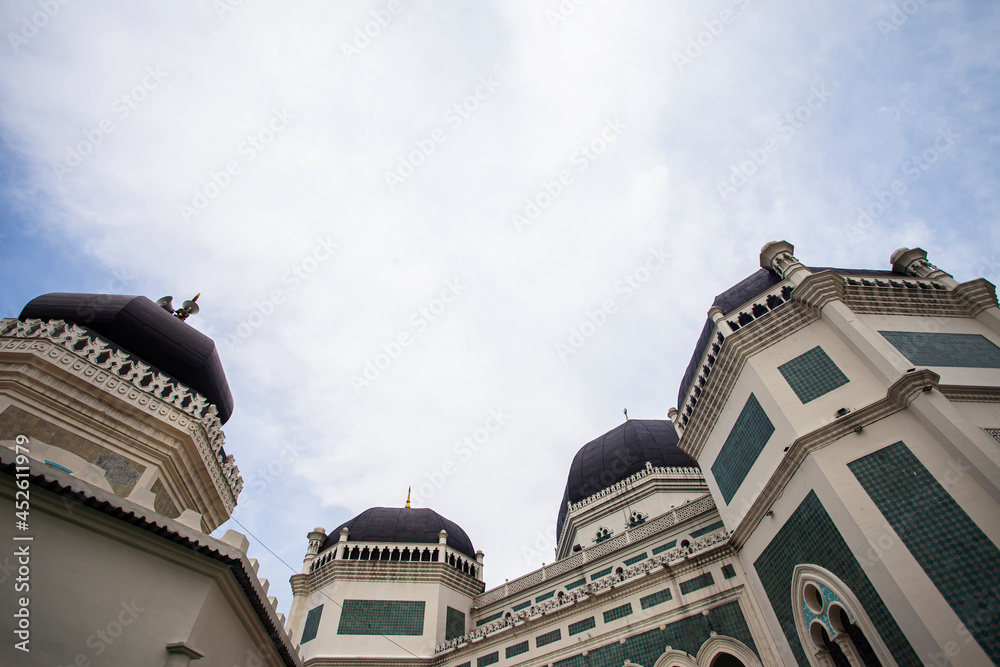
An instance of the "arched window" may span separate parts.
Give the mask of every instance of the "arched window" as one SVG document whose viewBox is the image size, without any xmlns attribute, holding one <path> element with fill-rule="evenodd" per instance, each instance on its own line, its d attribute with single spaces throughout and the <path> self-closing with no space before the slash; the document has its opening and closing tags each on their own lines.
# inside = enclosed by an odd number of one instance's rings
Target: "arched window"
<svg viewBox="0 0 1000 667">
<path fill-rule="evenodd" d="M 830 665 L 863 665 L 867 667 L 877 667 L 894 664 L 890 654 L 863 607 L 850 589 L 833 573 L 814 565 L 798 565 L 793 573 L 792 600 L 796 626 L 800 641 L 811 665 L 822 667 Z"/>
</svg>

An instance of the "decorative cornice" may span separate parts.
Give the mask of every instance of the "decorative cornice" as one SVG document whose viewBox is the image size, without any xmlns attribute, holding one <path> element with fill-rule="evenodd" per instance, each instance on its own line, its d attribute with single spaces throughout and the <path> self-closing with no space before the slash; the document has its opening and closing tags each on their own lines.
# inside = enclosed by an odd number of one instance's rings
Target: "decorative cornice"
<svg viewBox="0 0 1000 667">
<path fill-rule="evenodd" d="M 945 397 L 952 401 L 959 402 L 967 402 L 1000 403 L 1000 387 L 992 386 L 939 385 L 938 389 Z"/>
<path fill-rule="evenodd" d="M 576 503 L 568 503 L 567 511 L 557 543 L 557 558 L 564 558 L 568 556 L 569 546 L 566 541 L 571 530 L 571 525 L 576 523 L 581 514 L 585 514 L 587 510 L 599 507 L 609 501 L 635 492 L 639 489 L 647 490 L 666 483 L 689 482 L 700 482 L 699 488 L 707 493 L 707 486 L 704 481 L 704 476 L 700 469 L 695 467 L 655 467 L 647 461 L 644 468 L 625 479 Z"/>
<path fill-rule="evenodd" d="M 995 285 L 983 278 L 973 280 L 960 284 L 951 291 L 956 301 L 963 306 L 969 316 L 975 317 L 988 308 L 998 308 L 998 303 Z"/>
<path fill-rule="evenodd" d="M 826 270 L 818 273 L 812 273 L 806 276 L 791 294 L 791 299 L 806 306 L 819 310 L 828 302 L 834 300 L 843 300 L 845 281 L 844 277 L 831 270 Z"/>
<path fill-rule="evenodd" d="M 475 608 L 481 608 L 509 597 L 516 595 L 586 564 L 596 562 L 608 555 L 629 544 L 637 543 L 687 520 L 716 509 L 713 499 L 707 493 L 700 498 L 672 509 L 652 520 L 626 530 L 618 535 L 595 545 L 591 545 L 575 553 L 504 584 L 479 595 L 474 601 Z"/>
<path fill-rule="evenodd" d="M 890 386 L 885 397 L 800 437 L 791 444 L 778 466 L 730 538 L 734 548 L 740 549 L 782 493 L 785 487 L 810 453 L 827 446 L 852 433 L 859 432 L 867 426 L 904 409 L 912 395 L 921 391 L 930 391 L 937 387 L 941 376 L 927 369 L 921 369 L 903 375 Z"/>
<path fill-rule="evenodd" d="M 306 594 L 318 591 L 330 583 L 336 581 L 402 581 L 439 583 L 471 598 L 483 592 L 485 583 L 461 572 L 446 563 L 438 562 L 410 562 L 339 560 L 331 560 L 307 575 L 293 575 L 293 579 L 299 576 L 308 577 Z"/>
<path fill-rule="evenodd" d="M 559 609 L 595 598 L 623 583 L 663 568 L 670 568 L 698 553 L 711 549 L 728 541 L 725 529 L 721 529 L 692 541 L 689 546 L 674 548 L 624 569 L 621 573 L 611 575 L 589 583 L 561 597 L 555 597 L 479 627 L 461 637 L 439 644 L 435 649 L 435 653 L 439 653 L 473 643 L 488 636 L 516 626 L 531 619 L 552 613 Z"/>
<path fill-rule="evenodd" d="M 819 319 L 819 311 L 794 301 L 789 301 L 762 316 L 751 324 L 727 336 L 713 370 L 702 393 L 702 399 L 693 412 L 690 420 L 677 445 L 693 459 L 697 460 L 747 360 L 751 356 Z"/>
<path fill-rule="evenodd" d="M 22 321 L 12 318 L 0 319 L 0 352 L 31 355 L 59 368 L 88 384 L 112 395 L 118 400 L 131 405 L 135 408 L 191 435 L 228 515 L 232 512 L 244 483 L 232 455 L 222 456 L 225 439 L 216 407 L 198 393 L 159 372 L 154 372 L 149 365 L 113 346 L 77 325 L 58 320 L 43 321 L 35 319 Z"/>
</svg>

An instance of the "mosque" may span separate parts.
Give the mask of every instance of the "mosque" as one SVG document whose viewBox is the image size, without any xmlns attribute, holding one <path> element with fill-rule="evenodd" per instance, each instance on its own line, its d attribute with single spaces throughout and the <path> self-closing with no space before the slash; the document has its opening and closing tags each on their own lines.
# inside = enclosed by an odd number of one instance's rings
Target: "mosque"
<svg viewBox="0 0 1000 667">
<path fill-rule="evenodd" d="M 889 270 L 806 267 L 784 240 L 763 246 L 758 270 L 720 294 L 711 306 L 667 420 L 629 420 L 584 445 L 571 460 L 557 519 L 556 561 L 487 590 L 474 535 L 430 508 L 376 507 L 307 532 L 302 569 L 291 577 L 292 605 L 284 619 L 238 532 L 208 536 L 230 516 L 243 484 L 221 429 L 234 407 L 215 345 L 163 305 L 141 297 L 49 294 L 29 302 L 18 318 L 0 320 L 0 499 L 13 518 L 30 490 L 30 513 L 12 543 L 30 548 L 28 571 L 5 563 L 0 579 L 4 588 L 30 578 L 30 600 L 4 594 L 0 610 L 10 630 L 0 652 L 3 664 L 286 665 L 357 667 L 722 667 L 774 665 L 1000 665 L 1000 313 L 994 286 L 983 278 L 959 284 L 917 248 L 892 252 Z M 18 645 L 30 641 L 31 661 Z"/>
</svg>

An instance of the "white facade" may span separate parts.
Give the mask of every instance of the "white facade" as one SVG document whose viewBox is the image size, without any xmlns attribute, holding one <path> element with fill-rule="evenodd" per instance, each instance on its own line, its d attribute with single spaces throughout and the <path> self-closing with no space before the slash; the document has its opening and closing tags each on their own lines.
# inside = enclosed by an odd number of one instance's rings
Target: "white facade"
<svg viewBox="0 0 1000 667">
<path fill-rule="evenodd" d="M 422 637 L 342 635 L 335 615 L 318 627 L 316 637 L 301 644 L 306 665 L 429 664 L 451 667 L 534 665 L 559 667 L 709 665 L 988 665 L 1000 660 L 1000 499 L 1000 319 L 994 287 L 983 279 L 960 284 L 926 261 L 924 251 L 903 249 L 893 254 L 893 270 L 811 270 L 794 258 L 790 243 L 766 244 L 761 254 L 762 272 L 740 288 L 723 293 L 709 312 L 708 341 L 696 354 L 680 408 L 669 410 L 681 447 L 701 468 L 659 468 L 651 464 L 568 506 L 554 563 L 472 596 L 430 576 L 431 563 L 411 564 L 429 572 L 418 577 L 401 567 L 328 560 L 292 578 L 298 609 L 289 621 L 292 638 L 300 639 L 307 610 L 321 603 L 370 600 L 427 601 Z M 465 613 L 465 633 L 441 635 L 447 606 Z"/>
</svg>

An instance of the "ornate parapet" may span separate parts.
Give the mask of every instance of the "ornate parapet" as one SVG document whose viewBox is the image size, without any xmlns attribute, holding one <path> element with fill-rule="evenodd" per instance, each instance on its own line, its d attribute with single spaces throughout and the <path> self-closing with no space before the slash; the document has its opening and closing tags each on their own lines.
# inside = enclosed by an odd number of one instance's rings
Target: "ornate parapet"
<svg viewBox="0 0 1000 667">
<path fill-rule="evenodd" d="M 34 319 L 22 320 L 5 318 L 0 321 L 0 351 L 34 355 L 72 375 L 81 381 L 112 395 L 118 400 L 130 404 L 135 408 L 189 434 L 195 445 L 228 516 L 235 506 L 244 483 L 232 455 L 226 455 L 224 449 L 225 439 L 216 407 L 203 396 L 81 327 L 58 320 L 45 321 Z"/>
<path fill-rule="evenodd" d="M 621 533 L 599 543 L 585 548 L 553 563 L 483 593 L 474 600 L 474 606 L 482 607 L 511 595 L 517 594 L 535 585 L 556 577 L 586 563 L 595 561 L 629 544 L 640 541 L 689 519 L 712 510 L 717 507 L 709 494 L 698 499 L 680 506 L 652 520 L 628 529 Z M 687 478 L 703 479 L 700 472 L 688 473 Z M 660 470 L 677 470 L 670 468 L 652 468 L 653 471 Z M 568 521 L 564 525 L 564 534 L 567 529 Z M 681 469 L 689 472 L 693 469 Z"/>
<path fill-rule="evenodd" d="M 713 548 L 729 540 L 724 528 L 692 541 L 688 546 L 677 547 L 624 569 L 619 573 L 594 581 L 560 597 L 555 597 L 479 627 L 463 636 L 438 644 L 435 648 L 435 655 L 481 639 L 514 626 L 534 617 L 540 616 L 559 608 L 588 600 L 615 586 L 654 571 L 660 568 L 668 568 L 696 554 Z M 479 607 L 517 593 L 509 588 L 521 579 L 475 597 L 474 606 Z M 536 583 L 543 581 L 540 570 L 521 578 Z M 577 559 L 581 553 L 570 558 L 578 565 L 586 561 Z M 502 595 L 496 596 L 497 591 Z"/>
</svg>

